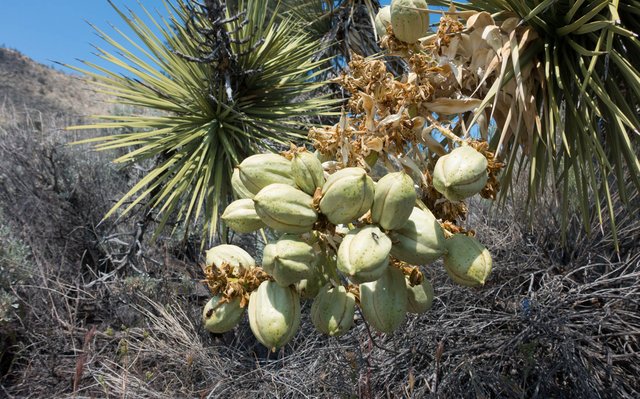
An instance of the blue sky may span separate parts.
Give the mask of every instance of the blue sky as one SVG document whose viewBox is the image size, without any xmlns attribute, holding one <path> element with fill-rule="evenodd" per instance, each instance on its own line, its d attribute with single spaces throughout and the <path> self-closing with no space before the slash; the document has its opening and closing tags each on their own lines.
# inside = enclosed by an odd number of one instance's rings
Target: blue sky
<svg viewBox="0 0 640 399">
<path fill-rule="evenodd" d="M 113 70 L 114 66 L 101 60 L 93 54 L 95 50 L 92 45 L 106 47 L 105 43 L 96 35 L 89 22 L 115 38 L 119 37 L 113 27 L 120 29 L 126 33 L 130 33 L 125 23 L 106 0 L 0 0 L 0 46 L 16 49 L 38 62 L 61 69 L 55 62 L 82 67 L 78 59 L 89 61 Z M 126 13 L 128 7 L 140 16 L 144 15 L 140 3 L 155 16 L 167 14 L 162 0 L 113 0 L 114 4 Z M 391 0 L 382 0 L 381 5 L 388 5 Z M 67 72 L 73 72 L 68 69 L 63 69 Z M 112 50 L 107 45 L 106 50 Z"/>
<path fill-rule="evenodd" d="M 53 66 L 53 61 L 80 66 L 77 58 L 99 63 L 99 59 L 92 54 L 94 50 L 91 44 L 102 46 L 103 42 L 95 33 L 88 21 L 109 34 L 117 35 L 111 26 L 115 26 L 126 31 L 126 25 L 106 0 L 0 0 L 0 46 L 13 48 L 41 63 Z M 138 14 L 143 14 L 138 2 L 155 15 L 156 11 L 165 11 L 162 0 L 113 0 L 114 4 L 124 11 L 128 7 Z M 61 69 L 60 65 L 55 67 Z"/>
</svg>

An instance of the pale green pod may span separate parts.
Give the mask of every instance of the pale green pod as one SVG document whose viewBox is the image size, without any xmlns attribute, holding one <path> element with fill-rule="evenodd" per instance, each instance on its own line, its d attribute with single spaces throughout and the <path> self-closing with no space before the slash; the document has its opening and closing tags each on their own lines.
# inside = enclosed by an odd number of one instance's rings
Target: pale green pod
<svg viewBox="0 0 640 399">
<path fill-rule="evenodd" d="M 250 198 L 235 200 L 227 206 L 221 216 L 221 218 L 228 227 L 239 233 L 249 233 L 260 229 L 266 227 L 265 225 L 255 211 L 254 201 Z"/>
<path fill-rule="evenodd" d="M 250 327 L 256 339 L 272 351 L 283 346 L 294 337 L 299 327 L 301 317 L 299 296 L 292 287 L 283 287 L 272 281 L 264 281 L 250 296 L 248 312 Z"/>
<path fill-rule="evenodd" d="M 433 177 L 433 187 L 451 201 L 459 201 L 472 196 L 480 192 L 485 186 L 488 179 L 487 167 L 488 165 L 487 159 L 479 152 L 470 146 L 466 145 L 455 149 L 448 154 L 439 158 L 434 168 Z"/>
<path fill-rule="evenodd" d="M 387 267 L 380 278 L 374 281 L 360 284 L 360 304 L 365 320 L 376 330 L 381 332 L 390 333 L 400 326 L 406 317 L 408 299 L 406 289 L 405 275 L 400 270 L 394 267 Z"/>
<path fill-rule="evenodd" d="M 317 214 L 313 207 L 313 203 L 312 197 L 297 188 L 284 184 L 276 184 L 269 185 L 258 192 L 254 198 L 255 209 L 262 222 L 272 229 L 285 233 L 300 234 L 311 230 L 317 219 Z"/>
<path fill-rule="evenodd" d="M 373 202 L 374 194 L 374 185 L 373 180 L 369 177 L 364 169 L 356 167 L 351 167 L 340 170 L 329 176 L 322 189 L 322 197 L 319 204 L 321 212 L 326 215 L 329 221 L 334 224 L 344 224 L 349 223 L 364 215 L 370 209 Z"/>
<path fill-rule="evenodd" d="M 219 268 L 223 263 L 227 263 L 233 267 L 236 272 L 239 272 L 246 269 L 250 269 L 256 266 L 255 260 L 243 249 L 234 245 L 222 244 L 205 251 L 206 259 L 206 266 L 213 265 Z"/>
<path fill-rule="evenodd" d="M 237 167 L 240 180 L 246 189 L 255 195 L 262 189 L 268 185 L 275 183 L 280 183 L 295 187 L 295 183 L 291 171 L 291 162 L 286 158 L 277 154 L 265 153 L 267 154 L 258 154 L 250 156 L 243 160 Z"/>
<path fill-rule="evenodd" d="M 299 282 L 295 283 L 295 287 L 296 291 L 302 299 L 312 299 L 316 297 L 320 289 L 327 283 L 327 279 L 322 274 L 318 273 L 314 273 L 312 277 L 305 279 L 300 280 Z"/>
<path fill-rule="evenodd" d="M 425 278 L 421 283 L 412 287 L 407 279 L 405 279 L 407 283 L 407 294 L 408 300 L 407 311 L 411 313 L 424 313 L 432 307 L 434 296 L 434 290 L 432 284 Z"/>
<path fill-rule="evenodd" d="M 374 21 L 377 34 L 380 39 L 386 35 L 387 35 L 387 26 L 391 24 L 391 19 L 390 6 L 387 6 L 380 8 L 376 16 Z"/>
<path fill-rule="evenodd" d="M 339 281 L 339 277 L 335 273 L 336 265 L 335 254 L 329 255 L 326 250 L 321 250 L 316 252 L 316 262 L 312 276 L 295 283 L 296 290 L 301 297 L 305 299 L 312 299 L 316 297 L 319 291 L 324 285 L 328 283 L 330 278 L 334 278 L 334 281 Z"/>
<path fill-rule="evenodd" d="M 322 163 L 333 160 L 333 159 L 334 158 L 329 155 L 323 154 L 319 151 L 317 150 L 312 154 Z"/>
<path fill-rule="evenodd" d="M 240 306 L 241 301 L 239 297 L 235 297 L 228 302 L 222 302 L 220 296 L 215 296 L 208 301 L 203 310 L 203 321 L 205 329 L 213 333 L 223 333 L 232 330 L 240 321 L 244 313 L 244 308 Z"/>
<path fill-rule="evenodd" d="M 415 265 L 425 265 L 441 257 L 445 252 L 445 237 L 441 226 L 430 211 L 414 207 L 408 220 L 401 228 L 388 232 L 393 245 L 389 253 L 394 257 L 402 261 Z"/>
<path fill-rule="evenodd" d="M 288 286 L 306 278 L 310 278 L 314 276 L 316 260 L 315 252 L 312 246 L 298 236 L 289 234 L 283 234 L 276 242 L 267 244 L 264 248 L 262 266 L 264 270 L 272 276 L 279 285 L 284 286 Z"/>
<path fill-rule="evenodd" d="M 444 266 L 448 274 L 453 281 L 459 284 L 470 287 L 476 287 L 484 285 L 492 269 L 492 258 L 488 250 L 476 239 L 463 234 L 455 234 L 454 236 L 446 240 L 447 253 L 444 257 Z"/>
<path fill-rule="evenodd" d="M 373 281 L 379 278 L 387 268 L 389 263 L 389 254 L 392 244 L 390 239 L 376 226 L 372 225 L 368 225 L 361 228 L 353 229 L 346 234 L 339 246 L 337 256 L 337 268 L 349 278 L 352 282 L 359 283 Z"/>
<path fill-rule="evenodd" d="M 373 204 L 371 210 L 372 221 L 376 223 L 386 230 L 392 230 L 400 228 L 406 223 L 410 216 L 415 205 L 417 197 L 412 178 L 407 174 L 403 172 L 396 172 L 387 174 L 379 180 L 375 186 L 375 191 Z"/>
<path fill-rule="evenodd" d="M 343 286 L 333 287 L 330 283 L 321 288 L 313 303 L 311 309 L 311 319 L 316 329 L 322 333 L 331 336 L 339 336 L 344 334 L 353 326 L 355 309 L 355 298 L 353 294 L 348 292 Z"/>
<path fill-rule="evenodd" d="M 307 152 L 300 152 L 295 154 L 291 162 L 292 168 L 292 173 L 296 184 L 300 189 L 308 194 L 313 195 L 318 187 L 322 187 L 325 181 L 323 168 L 319 159 L 311 153 Z"/>
<path fill-rule="evenodd" d="M 234 168 L 231 180 L 232 190 L 236 199 L 244 199 L 248 198 L 252 199 L 254 196 L 254 194 L 246 188 L 240 179 L 240 172 L 238 168 Z"/>
<path fill-rule="evenodd" d="M 392 0 L 390 7 L 390 19 L 394 35 L 398 39 L 406 43 L 415 43 L 421 38 L 427 35 L 429 28 L 429 15 L 427 12 L 415 10 L 416 8 L 426 10 L 428 6 L 427 2 L 423 0 Z"/>
</svg>

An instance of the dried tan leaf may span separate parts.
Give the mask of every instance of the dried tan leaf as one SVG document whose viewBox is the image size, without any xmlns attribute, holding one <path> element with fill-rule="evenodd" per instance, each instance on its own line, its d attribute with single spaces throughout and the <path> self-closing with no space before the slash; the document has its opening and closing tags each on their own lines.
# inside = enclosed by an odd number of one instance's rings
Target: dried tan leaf
<svg viewBox="0 0 640 399">
<path fill-rule="evenodd" d="M 474 54 L 471 62 L 469 66 L 469 71 L 482 79 L 481 84 L 487 79 L 488 75 L 488 67 L 486 62 L 487 54 L 493 54 L 492 50 L 488 48 L 477 49 Z"/>
<path fill-rule="evenodd" d="M 384 143 L 382 139 L 378 137 L 375 137 L 365 142 L 365 146 L 369 149 L 373 151 L 378 152 L 382 151 Z"/>
<path fill-rule="evenodd" d="M 473 48 L 470 34 L 465 33 L 461 33 L 459 37 L 460 37 L 460 41 L 458 47 L 458 56 L 467 59 L 471 58 L 473 55 Z"/>
<path fill-rule="evenodd" d="M 365 128 L 371 132 L 375 130 L 375 124 L 374 120 L 375 116 L 375 103 L 374 98 L 364 92 L 360 92 L 360 100 L 362 103 L 362 107 L 365 113 Z"/>
<path fill-rule="evenodd" d="M 488 129 L 489 125 L 487 115 L 485 111 L 483 111 L 478 118 L 477 121 L 481 136 L 482 139 L 486 141 L 488 140 Z"/>
<path fill-rule="evenodd" d="M 468 18 L 466 26 L 467 30 L 472 28 L 477 29 L 481 29 L 488 25 L 495 25 L 494 21 L 489 12 L 484 11 L 476 14 Z"/>
<path fill-rule="evenodd" d="M 482 102 L 480 99 L 472 98 L 453 99 L 448 98 L 438 98 L 431 102 L 422 104 L 431 111 L 448 115 L 467 112 L 472 110 L 479 106 Z"/>
<path fill-rule="evenodd" d="M 469 41 L 472 57 L 475 57 L 475 54 L 481 49 L 488 49 L 488 45 L 482 37 L 482 30 L 474 30 L 469 36 Z"/>
<path fill-rule="evenodd" d="M 497 54 L 503 46 L 505 40 L 504 40 L 499 27 L 495 25 L 489 25 L 484 28 L 482 33 L 482 37 Z"/>
<path fill-rule="evenodd" d="M 392 126 L 394 126 L 400 122 L 402 118 L 402 114 L 404 110 L 403 106 L 399 111 L 398 113 L 388 115 L 388 116 L 379 121 L 378 126 L 394 125 Z"/>
<path fill-rule="evenodd" d="M 500 27 L 503 31 L 507 33 L 511 33 L 514 29 L 515 30 L 520 21 L 520 19 L 516 17 L 510 17 L 512 18 L 507 18 L 502 24 Z"/>
<path fill-rule="evenodd" d="M 443 55 L 447 57 L 447 58 L 451 60 L 455 59 L 458 54 L 458 48 L 461 40 L 459 36 L 454 36 L 451 40 L 449 44 L 444 50 Z"/>
<path fill-rule="evenodd" d="M 436 140 L 430 135 L 433 129 L 432 125 L 427 127 L 423 128 L 420 136 L 424 144 L 433 152 L 440 156 L 446 155 L 446 151 L 444 147 Z"/>
</svg>

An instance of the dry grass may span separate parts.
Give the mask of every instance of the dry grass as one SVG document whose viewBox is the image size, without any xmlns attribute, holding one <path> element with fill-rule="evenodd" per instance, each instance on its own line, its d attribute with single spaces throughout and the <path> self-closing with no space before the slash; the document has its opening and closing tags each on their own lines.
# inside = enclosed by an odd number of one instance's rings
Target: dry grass
<svg viewBox="0 0 640 399">
<path fill-rule="evenodd" d="M 315 332 L 304 309 L 301 329 L 294 341 L 279 353 L 268 353 L 251 335 L 246 319 L 234 332 L 216 336 L 206 333 L 200 322 L 201 307 L 207 298 L 198 280 L 197 249 L 166 240 L 151 244 L 141 227 L 146 217 L 135 213 L 128 219 L 97 224 L 113 198 L 136 178 L 135 171 L 124 173 L 111 167 L 105 158 L 65 144 L 69 138 L 57 132 L 68 121 L 46 118 L 40 125 L 19 121 L 4 126 L 0 139 L 0 206 L 13 231 L 30 246 L 34 277 L 12 288 L 23 310 L 15 327 L 16 340 L 8 373 L 0 378 L 0 397 L 120 397 L 124 398 L 229 397 L 530 397 L 633 398 L 639 395 L 640 285 L 640 221 L 636 215 L 627 215 L 619 204 L 621 253 L 613 252 L 611 233 L 598 230 L 585 237 L 577 221 L 572 224 L 567 247 L 560 246 L 557 221 L 545 214 L 530 229 L 522 222 L 524 213 L 515 206 L 489 212 L 484 203 L 474 203 L 470 223 L 494 255 L 494 273 L 483 289 L 466 289 L 451 284 L 439 263 L 427 269 L 438 295 L 433 310 L 421 316 L 410 316 L 400 330 L 389 336 L 370 332 L 360 318 L 348 336 L 331 340 Z M 552 216 L 555 209 L 551 203 L 546 206 Z"/>
<path fill-rule="evenodd" d="M 486 287 L 474 290 L 451 285 L 438 263 L 428 270 L 438 295 L 433 310 L 421 316 L 410 316 L 400 330 L 392 335 L 372 334 L 359 318 L 353 331 L 338 340 L 317 335 L 306 315 L 295 341 L 279 353 L 269 353 L 251 336 L 246 320 L 233 332 L 216 336 L 206 333 L 200 324 L 200 310 L 205 298 L 197 294 L 195 283 L 185 280 L 180 291 L 170 273 L 157 273 L 155 279 L 143 279 L 131 268 L 96 282 L 78 276 L 61 278 L 51 265 L 42 265 L 42 284 L 24 288 L 32 300 L 18 353 L 10 374 L 2 379 L 2 388 L 8 397 L 42 396 L 73 397 L 111 397 L 146 398 L 205 397 L 533 397 L 632 398 L 638 395 L 640 320 L 640 254 L 637 247 L 640 231 L 640 223 L 636 217 L 623 217 L 621 254 L 613 253 L 610 236 L 604 231 L 585 238 L 577 223 L 569 235 L 573 240 L 567 248 L 560 247 L 555 223 L 551 221 L 528 228 L 521 223 L 522 213 L 511 207 L 492 212 L 475 203 L 471 224 L 477 227 L 478 237 L 490 247 L 495 257 L 494 274 Z M 134 282 L 127 275 L 140 278 Z"/>
</svg>

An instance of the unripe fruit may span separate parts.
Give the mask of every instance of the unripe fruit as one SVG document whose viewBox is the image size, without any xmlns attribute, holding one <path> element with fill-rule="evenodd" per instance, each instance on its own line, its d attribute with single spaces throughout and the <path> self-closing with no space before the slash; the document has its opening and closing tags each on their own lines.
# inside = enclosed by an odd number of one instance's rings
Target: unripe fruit
<svg viewBox="0 0 640 399">
<path fill-rule="evenodd" d="M 244 199 L 248 198 L 252 199 L 255 195 L 248 190 L 244 185 L 240 179 L 240 172 L 238 168 L 234 168 L 231 180 L 232 190 L 236 199 Z"/>
<path fill-rule="evenodd" d="M 333 287 L 330 283 L 321 288 L 312 305 L 311 310 L 311 319 L 315 327 L 322 333 L 332 336 L 340 336 L 347 332 L 352 326 L 354 321 L 355 305 L 355 298 L 353 294 L 348 292 L 343 286 Z"/>
<path fill-rule="evenodd" d="M 286 233 L 300 234 L 311 230 L 317 219 L 317 214 L 313 207 L 312 201 L 312 197 L 294 187 L 284 184 L 271 184 L 260 191 L 254 198 L 256 212 L 262 221 L 268 226 L 273 229 Z"/>
<path fill-rule="evenodd" d="M 399 229 L 394 230 L 389 233 L 390 238 L 393 244 L 390 251 L 391 255 L 400 260 L 415 265 L 422 265 L 427 264 L 437 259 L 445 253 L 445 240 L 444 233 L 440 225 L 430 211 L 414 207 L 409 218 L 405 224 Z"/>
<path fill-rule="evenodd" d="M 322 187 L 325 181 L 323 168 L 319 159 L 311 153 L 307 152 L 300 152 L 295 154 L 291 162 L 292 164 L 292 173 L 296 184 L 300 189 L 308 194 L 313 195 L 318 187 Z"/>
<path fill-rule="evenodd" d="M 453 281 L 464 286 L 475 287 L 484 285 L 485 282 L 491 271 L 492 265 L 492 259 L 488 250 L 473 237 L 462 234 L 455 234 L 454 236 L 446 240 L 447 253 L 444 257 L 444 266 L 448 274 Z"/>
<path fill-rule="evenodd" d="M 429 27 L 429 15 L 427 12 L 415 10 L 415 8 L 426 10 L 428 6 L 425 0 L 392 0 L 390 8 L 390 18 L 394 34 L 396 38 L 406 43 L 415 43 L 422 37 L 427 35 Z"/>
<path fill-rule="evenodd" d="M 373 202 L 374 194 L 374 185 L 373 180 L 369 177 L 364 169 L 356 167 L 351 167 L 337 171 L 327 179 L 322 189 L 322 198 L 319 204 L 321 212 L 326 215 L 329 221 L 334 224 L 339 224 L 352 222 L 363 215 L 370 209 Z"/>
<path fill-rule="evenodd" d="M 284 234 L 274 243 L 267 244 L 264 248 L 263 253 L 263 269 L 272 276 L 279 285 L 284 286 L 288 286 L 306 278 L 310 278 L 314 275 L 316 259 L 313 247 L 299 237 L 291 234 Z"/>
<path fill-rule="evenodd" d="M 376 31 L 379 38 L 382 38 L 383 36 L 387 35 L 387 31 L 386 27 L 391 24 L 391 19 L 390 6 L 387 6 L 380 8 L 374 20 L 375 26 Z"/>
<path fill-rule="evenodd" d="M 417 197 L 413 181 L 409 175 L 403 172 L 388 173 L 378 181 L 375 187 L 374 201 L 371 210 L 372 222 L 379 224 L 384 230 L 392 230 L 400 228 L 406 223 L 413 210 Z"/>
<path fill-rule="evenodd" d="M 315 272 L 310 278 L 303 279 L 296 283 L 295 284 L 295 289 L 302 299 L 312 299 L 316 297 L 320 290 L 327 282 L 326 278 L 320 273 Z"/>
<path fill-rule="evenodd" d="M 316 252 L 317 261 L 311 277 L 302 280 L 295 284 L 296 290 L 301 297 L 305 299 L 312 299 L 316 297 L 320 289 L 332 278 L 336 281 L 339 281 L 339 277 L 335 275 L 336 264 L 335 255 L 329 255 L 326 250 Z"/>
<path fill-rule="evenodd" d="M 248 309 L 250 327 L 255 337 L 268 348 L 273 351 L 283 346 L 292 339 L 300 325 L 300 303 L 298 295 L 292 287 L 283 287 L 272 281 L 263 281 L 257 289 L 251 293 Z"/>
<path fill-rule="evenodd" d="M 206 259 L 206 266 L 213 265 L 219 268 L 221 267 L 223 263 L 227 263 L 233 267 L 236 272 L 239 272 L 246 269 L 250 269 L 256 266 L 255 260 L 243 249 L 234 245 L 222 244 L 205 251 Z"/>
<path fill-rule="evenodd" d="M 266 226 L 261 220 L 255 210 L 253 199 L 247 198 L 234 201 L 228 205 L 221 216 L 221 218 L 225 223 L 229 227 L 233 230 L 240 233 L 250 233 Z"/>
<path fill-rule="evenodd" d="M 245 309 L 240 306 L 241 301 L 239 297 L 235 297 L 228 302 L 221 302 L 221 296 L 215 296 L 206 303 L 203 312 L 203 321 L 205 329 L 213 333 L 223 333 L 232 329 L 238 324 L 242 317 Z"/>
<path fill-rule="evenodd" d="M 403 273 L 398 269 L 394 267 L 388 267 L 377 281 L 360 284 L 360 304 L 364 317 L 371 325 L 376 330 L 381 332 L 390 333 L 402 324 L 406 316 L 408 299 L 407 297 L 405 277 Z"/>
<path fill-rule="evenodd" d="M 338 249 L 337 258 L 337 267 L 342 273 L 346 274 L 351 281 L 358 283 L 373 281 L 379 278 L 388 267 L 389 259 L 389 252 L 391 248 L 391 240 L 378 227 L 371 225 L 360 228 L 354 229 L 348 232 L 343 239 Z"/>
<path fill-rule="evenodd" d="M 407 292 L 408 300 L 407 311 L 413 313 L 424 313 L 432 307 L 434 296 L 434 290 L 432 285 L 428 280 L 424 279 L 421 283 L 412 287 L 407 279 Z"/>
<path fill-rule="evenodd" d="M 467 145 L 455 149 L 448 154 L 440 157 L 436 163 L 433 174 L 433 187 L 451 201 L 459 201 L 472 196 L 482 191 L 488 179 L 487 167 L 488 163 L 486 158 L 479 152 Z"/>
<path fill-rule="evenodd" d="M 277 183 L 286 184 L 295 188 L 295 183 L 291 171 L 291 162 L 284 157 L 277 154 L 268 154 L 257 154 L 246 158 L 237 166 L 240 180 L 246 189 L 254 195 L 258 193 L 263 188 L 270 184 Z"/>
</svg>

